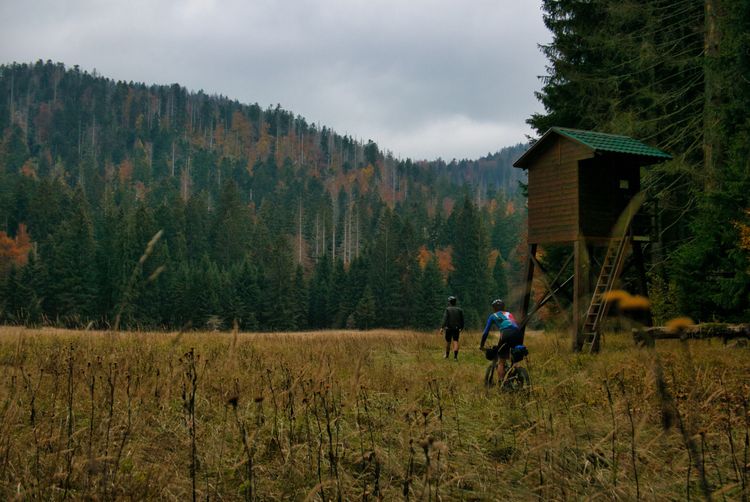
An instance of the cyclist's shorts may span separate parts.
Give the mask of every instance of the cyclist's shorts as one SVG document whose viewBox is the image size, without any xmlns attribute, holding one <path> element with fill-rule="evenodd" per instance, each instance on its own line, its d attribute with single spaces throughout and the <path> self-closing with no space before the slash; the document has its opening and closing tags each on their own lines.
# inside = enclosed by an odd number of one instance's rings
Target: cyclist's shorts
<svg viewBox="0 0 750 502">
<path fill-rule="evenodd" d="M 519 328 L 510 327 L 503 330 L 501 333 L 499 357 L 503 359 L 508 359 L 510 356 L 510 350 L 514 347 L 523 343 L 523 335 Z"/>
<path fill-rule="evenodd" d="M 446 328 L 445 331 L 445 338 L 446 342 L 454 341 L 458 341 L 459 340 L 460 330 L 458 329 Z"/>
</svg>

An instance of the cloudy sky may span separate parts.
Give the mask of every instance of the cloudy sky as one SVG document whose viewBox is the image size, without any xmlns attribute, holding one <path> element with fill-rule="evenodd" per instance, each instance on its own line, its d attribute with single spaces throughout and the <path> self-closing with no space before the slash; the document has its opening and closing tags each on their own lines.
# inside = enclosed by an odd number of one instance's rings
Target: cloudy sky
<svg viewBox="0 0 750 502">
<path fill-rule="evenodd" d="M 530 131 L 524 119 L 542 108 L 534 98 L 545 63 L 536 44 L 549 42 L 550 35 L 543 24 L 539 0 L 0 0 L 0 63 L 50 60 L 93 70 L 113 79 L 161 84 L 179 83 L 191 90 L 225 95 L 242 102 L 281 106 L 309 120 L 364 140 L 372 139 L 401 158 L 474 158 L 524 140 Z"/>
</svg>

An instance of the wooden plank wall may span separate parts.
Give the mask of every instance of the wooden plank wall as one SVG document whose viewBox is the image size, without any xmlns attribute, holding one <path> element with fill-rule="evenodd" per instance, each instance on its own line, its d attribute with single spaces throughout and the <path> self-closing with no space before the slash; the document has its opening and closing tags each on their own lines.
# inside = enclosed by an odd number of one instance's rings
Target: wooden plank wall
<svg viewBox="0 0 750 502">
<path fill-rule="evenodd" d="M 582 233 L 588 238 L 610 238 L 613 227 L 630 200 L 640 189 L 639 175 L 641 169 L 632 160 L 615 155 L 604 155 L 591 159 L 585 160 L 580 163 L 579 176 L 579 188 L 580 192 L 579 203 L 579 222 Z M 627 189 L 620 188 L 620 180 L 627 180 L 629 185 Z"/>
<path fill-rule="evenodd" d="M 578 202 L 578 161 L 594 156 L 590 150 L 570 140 L 557 136 L 528 168 L 528 211 L 529 243 L 573 242 L 578 238 L 579 207 Z"/>
</svg>

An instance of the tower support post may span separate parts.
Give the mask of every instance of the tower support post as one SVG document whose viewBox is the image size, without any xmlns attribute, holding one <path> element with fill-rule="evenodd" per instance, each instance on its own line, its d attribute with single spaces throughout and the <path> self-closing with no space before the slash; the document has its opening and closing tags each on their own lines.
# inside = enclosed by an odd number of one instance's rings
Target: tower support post
<svg viewBox="0 0 750 502">
<path fill-rule="evenodd" d="M 522 299 L 521 311 L 523 322 L 522 330 L 524 333 L 527 324 L 526 319 L 529 313 L 530 302 L 531 298 L 531 293 L 534 271 L 534 263 L 536 256 L 537 248 L 537 244 L 533 243 L 528 245 L 528 256 L 526 261 L 524 277 L 524 289 Z"/>
<path fill-rule="evenodd" d="M 585 336 L 582 330 L 588 305 L 588 297 L 590 290 L 590 260 L 585 239 L 580 238 L 573 243 L 573 259 L 574 275 L 573 298 L 573 321 L 571 326 L 572 334 L 573 350 L 578 352 L 583 348 Z"/>
</svg>

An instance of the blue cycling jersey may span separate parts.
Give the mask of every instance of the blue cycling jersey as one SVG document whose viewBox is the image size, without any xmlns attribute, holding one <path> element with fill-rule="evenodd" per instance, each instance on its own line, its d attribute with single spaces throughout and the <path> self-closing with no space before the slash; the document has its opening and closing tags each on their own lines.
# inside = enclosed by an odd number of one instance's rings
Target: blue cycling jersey
<svg viewBox="0 0 750 502">
<path fill-rule="evenodd" d="M 498 311 L 489 316 L 483 333 L 482 335 L 481 344 L 483 346 L 493 325 L 495 325 L 501 332 L 510 328 L 518 329 L 518 325 L 509 312 Z"/>
</svg>

